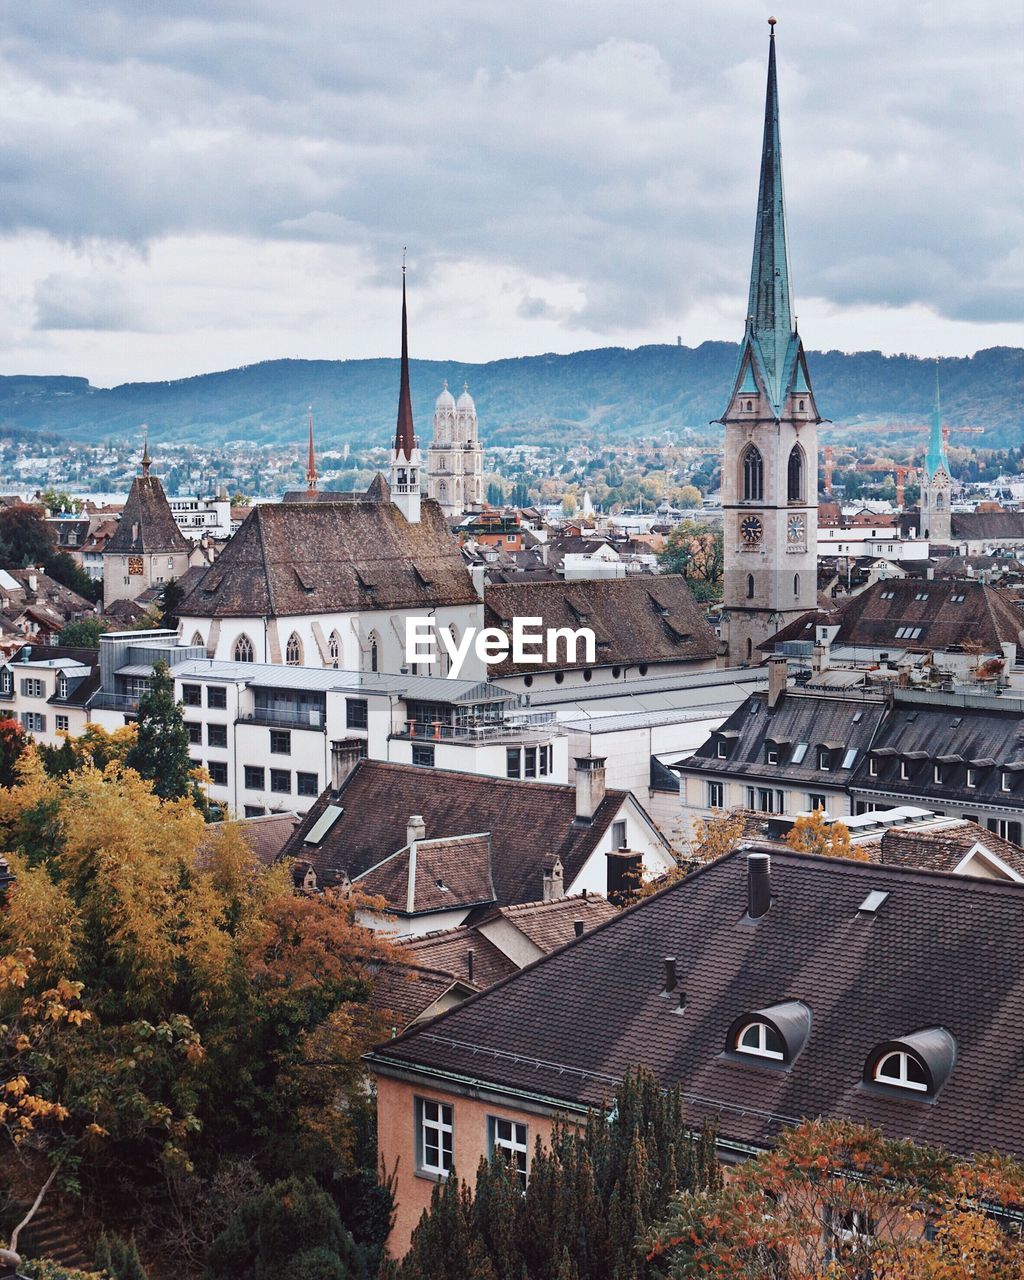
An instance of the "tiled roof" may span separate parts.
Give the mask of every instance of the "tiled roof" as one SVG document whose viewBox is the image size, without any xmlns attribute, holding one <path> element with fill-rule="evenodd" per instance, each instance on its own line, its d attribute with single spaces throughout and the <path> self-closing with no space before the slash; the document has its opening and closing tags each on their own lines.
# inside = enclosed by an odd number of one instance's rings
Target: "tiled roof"
<svg viewBox="0 0 1024 1280">
<path fill-rule="evenodd" d="M 575 787 L 513 780 L 362 759 L 336 794 L 326 790 L 306 815 L 284 853 L 313 862 L 321 886 L 356 877 L 407 845 L 407 826 L 410 815 L 423 815 L 427 839 L 489 833 L 493 880 L 498 904 L 534 901 L 543 888 L 543 860 L 556 854 L 562 861 L 566 886 L 570 885 L 629 796 L 626 792 L 609 790 L 590 824 L 575 822 Z M 330 804 L 344 810 L 317 845 L 305 843 L 305 837 Z"/>
<path fill-rule="evenodd" d="M 589 627 L 596 636 L 596 663 L 565 663 L 563 646 L 559 646 L 558 663 L 514 664 L 510 657 L 488 668 L 492 677 L 540 671 L 550 667 L 626 665 L 667 661 L 708 660 L 717 656 L 718 642 L 704 613 L 694 599 L 684 578 L 674 574 L 621 579 L 506 583 L 485 587 L 485 625 L 498 627 L 510 634 L 514 617 L 540 618 L 541 629 L 568 628 L 574 631 Z M 582 645 L 577 653 L 583 659 Z"/>
<path fill-rule="evenodd" d="M 890 865 L 915 867 L 942 872 L 952 872 L 977 845 L 1003 862 L 1018 874 L 1024 876 L 1024 849 L 973 822 L 958 820 L 943 826 L 924 830 L 894 829 L 883 833 L 880 843 L 880 861 Z"/>
<path fill-rule="evenodd" d="M 356 501 L 256 505 L 196 587 L 177 610 L 182 617 L 279 616 L 476 603 L 478 597 L 455 541 L 435 501 L 423 501 L 419 523 L 409 523 L 394 504 L 364 497 Z"/>
<path fill-rule="evenodd" d="M 418 840 L 400 850 L 358 877 L 356 884 L 363 892 L 386 899 L 389 910 L 404 915 L 414 915 L 490 903 L 496 899 L 491 871 L 491 847 L 488 835 L 468 836 Z"/>
<path fill-rule="evenodd" d="M 572 940 L 575 935 L 575 920 L 582 920 L 586 932 L 618 914 L 618 909 L 601 895 L 586 895 L 575 895 L 548 902 L 538 902 L 502 907 L 497 912 L 544 952 L 550 952 Z"/>
<path fill-rule="evenodd" d="M 295 830 L 299 817 L 293 812 L 232 820 L 232 825 L 238 827 L 260 864 L 268 867 L 273 865 L 280 856 L 285 845 Z M 209 851 L 225 829 L 225 823 L 211 823 L 206 827 L 201 847 Z"/>
<path fill-rule="evenodd" d="M 983 540 L 997 542 L 1001 539 L 1024 539 L 1024 511 L 976 511 L 974 512 L 952 512 L 951 517 L 952 533 L 954 538 L 969 540 Z"/>
<path fill-rule="evenodd" d="M 129 554 L 187 552 L 191 546 L 178 527 L 170 508 L 160 478 L 153 476 L 135 476 L 118 527 L 104 548 L 106 553 Z"/>
<path fill-rule="evenodd" d="M 518 971 L 519 967 L 473 927 L 461 925 L 455 928 L 435 931 L 415 938 L 402 938 L 401 944 L 417 963 L 447 972 L 451 977 L 472 983 L 483 990 Z M 473 973 L 470 979 L 468 955 L 473 954 Z"/>
<path fill-rule="evenodd" d="M 1007 943 L 1024 932 L 1024 888 L 1015 885 L 807 855 L 771 855 L 772 906 L 757 923 L 746 922 L 746 857 L 738 851 L 698 871 L 421 1029 L 382 1045 L 372 1054 L 374 1063 L 441 1071 L 483 1087 L 521 1091 L 580 1108 L 604 1102 L 626 1070 L 642 1062 L 665 1084 L 682 1086 L 692 1122 L 716 1117 L 722 1139 L 764 1144 L 785 1121 L 808 1117 L 843 1117 L 962 1154 L 994 1149 L 1019 1158 L 1024 1152 L 1024 1092 L 1013 1086 L 1024 1071 L 1024 948 Z M 868 1056 L 881 1043 L 926 1027 L 945 1027 L 957 1041 L 957 1061 L 936 1099 L 871 1091 L 861 1083 Z M 726 1055 L 728 1030 L 737 1018 L 789 999 L 806 1003 L 811 1012 L 810 1037 L 790 1067 L 783 1069 Z M 663 996 L 664 956 L 676 956 L 677 988 Z M 876 912 L 859 910 L 872 889 L 888 894 Z"/>
<path fill-rule="evenodd" d="M 456 980 L 450 973 L 421 966 L 395 963 L 384 966 L 374 979 L 371 1003 L 374 1008 L 394 1018 L 396 1027 L 403 1029 L 424 1013 L 438 1000 L 453 988 L 462 987 L 465 995 L 478 988 L 464 980 Z"/>
</svg>

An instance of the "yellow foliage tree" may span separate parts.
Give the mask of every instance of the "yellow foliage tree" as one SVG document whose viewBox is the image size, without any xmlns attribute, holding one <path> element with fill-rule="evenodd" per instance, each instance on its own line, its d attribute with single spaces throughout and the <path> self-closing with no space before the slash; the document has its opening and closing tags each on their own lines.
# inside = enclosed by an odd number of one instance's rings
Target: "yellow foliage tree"
<svg viewBox="0 0 1024 1280">
<path fill-rule="evenodd" d="M 795 851 L 822 856 L 844 858 L 861 861 L 869 861 L 868 854 L 851 843 L 849 827 L 840 821 L 827 821 L 823 810 L 819 808 L 809 814 L 798 816 L 786 838 L 786 843 Z"/>
</svg>

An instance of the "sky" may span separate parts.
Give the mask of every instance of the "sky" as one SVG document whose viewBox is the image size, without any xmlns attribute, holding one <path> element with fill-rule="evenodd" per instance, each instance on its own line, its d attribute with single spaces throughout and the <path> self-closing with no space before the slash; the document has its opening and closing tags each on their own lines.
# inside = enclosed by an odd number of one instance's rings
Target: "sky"
<svg viewBox="0 0 1024 1280">
<path fill-rule="evenodd" d="M 85 375 L 97 386 L 175 378 L 281 357 L 356 358 L 398 354 L 402 248 L 407 245 L 411 355 L 465 361 L 659 342 L 741 338 L 753 236 L 770 8 L 775 12 L 790 251 L 800 329 L 808 348 L 951 355 L 1024 342 L 1024 176 L 1020 144 L 1024 102 L 1024 10 L 1003 0 L 860 0 L 843 6 L 810 0 L 570 0 L 251 0 L 35 1 L 5 6 L 0 38 L 0 373 Z"/>
</svg>

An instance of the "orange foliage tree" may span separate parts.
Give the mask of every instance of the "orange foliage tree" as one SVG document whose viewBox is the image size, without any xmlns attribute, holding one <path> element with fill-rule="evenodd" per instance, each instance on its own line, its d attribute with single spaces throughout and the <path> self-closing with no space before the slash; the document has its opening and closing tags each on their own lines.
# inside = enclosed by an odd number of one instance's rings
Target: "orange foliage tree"
<svg viewBox="0 0 1024 1280">
<path fill-rule="evenodd" d="M 827 822 L 823 810 L 819 808 L 797 818 L 786 837 L 787 844 L 797 852 L 864 861 L 869 861 L 868 855 L 851 843 L 849 827 L 840 821 Z"/>
</svg>

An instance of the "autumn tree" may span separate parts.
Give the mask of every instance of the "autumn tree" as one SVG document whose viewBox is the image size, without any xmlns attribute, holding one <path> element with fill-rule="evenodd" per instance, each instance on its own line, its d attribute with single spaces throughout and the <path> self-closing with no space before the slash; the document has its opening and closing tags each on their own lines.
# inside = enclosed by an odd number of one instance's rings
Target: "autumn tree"
<svg viewBox="0 0 1024 1280">
<path fill-rule="evenodd" d="M 865 861 L 869 861 L 868 854 L 852 844 L 848 827 L 840 821 L 827 821 L 824 810 L 816 808 L 811 813 L 798 816 L 786 837 L 786 842 L 791 849 L 803 853 Z"/>
<path fill-rule="evenodd" d="M 968 1161 L 843 1121 L 815 1121 L 784 1131 L 773 1148 L 738 1168 L 724 1187 L 683 1191 L 673 1202 L 669 1212 L 648 1235 L 643 1247 L 650 1262 L 673 1280 L 697 1276 L 706 1280 L 859 1280 L 868 1274 L 886 1280 L 1010 1280 L 1024 1276 L 1024 1248 L 1015 1209 L 1024 1197 L 1024 1167 L 998 1156 L 980 1156 Z"/>
<path fill-rule="evenodd" d="M 684 575 L 697 599 L 711 602 L 720 598 L 722 577 L 724 570 L 724 543 L 721 529 L 714 529 L 699 521 L 687 518 L 677 523 L 669 533 L 664 550 L 658 558 L 663 571 Z"/>
<path fill-rule="evenodd" d="M 14 784 L 16 777 L 16 767 L 27 742 L 26 734 L 18 721 L 10 717 L 0 719 L 0 786 L 8 787 Z"/>
</svg>

